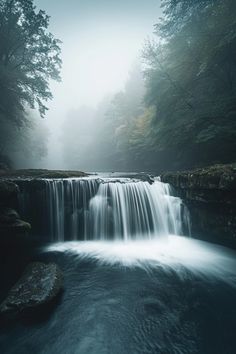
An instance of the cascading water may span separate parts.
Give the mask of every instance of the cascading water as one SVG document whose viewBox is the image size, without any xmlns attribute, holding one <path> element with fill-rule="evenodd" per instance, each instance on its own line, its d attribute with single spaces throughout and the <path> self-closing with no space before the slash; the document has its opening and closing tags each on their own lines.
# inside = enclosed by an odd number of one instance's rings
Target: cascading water
<svg viewBox="0 0 236 354">
<path fill-rule="evenodd" d="M 44 211 L 44 229 L 40 232 L 47 233 L 52 241 L 77 240 L 106 240 L 110 239 L 119 240 L 126 240 L 163 237 L 170 234 L 179 235 L 184 234 L 189 225 L 188 212 L 180 199 L 172 195 L 171 187 L 167 184 L 162 183 L 157 178 L 151 185 L 149 182 L 125 178 L 114 179 L 110 178 L 89 178 L 85 179 L 74 179 L 44 180 L 45 185 L 44 192 L 39 193 L 37 198 L 34 197 L 35 191 L 27 191 L 24 187 L 22 192 L 23 196 L 22 210 L 30 210 L 30 204 L 36 206 L 38 213 L 41 207 Z M 28 214 L 28 219 L 31 219 Z"/>
<path fill-rule="evenodd" d="M 51 243 L 40 249 L 37 260 L 56 263 L 62 270 L 64 277 L 64 289 L 50 313 L 50 306 L 46 306 L 44 315 L 34 322 L 25 320 L 21 323 L 15 322 L 0 331 L 0 346 L 3 353 L 29 353 L 34 352 L 48 354 L 56 353 L 107 354 L 135 353 L 164 354 L 209 354 L 236 353 L 236 341 L 235 337 L 236 319 L 235 299 L 236 293 L 236 253 L 226 248 L 185 237 L 174 236 L 186 233 L 189 222 L 188 213 L 181 200 L 173 196 L 170 186 L 157 180 L 152 184 L 138 180 L 123 178 L 115 179 L 90 177 L 85 179 L 73 179 L 21 181 L 21 215 L 32 223 L 33 232 L 37 231 L 39 236 L 49 235 L 51 241 L 72 241 Z M 160 242 L 160 238 L 169 235 L 168 242 Z"/>
<path fill-rule="evenodd" d="M 157 181 L 151 185 L 147 182 L 142 182 L 122 181 L 118 183 L 109 182 L 101 183 L 97 193 L 90 201 L 89 208 L 90 221 L 92 225 L 91 233 L 94 239 L 107 239 L 111 235 L 116 239 L 121 239 L 128 240 L 131 238 L 141 238 L 145 236 L 149 238 L 156 236 L 167 235 L 171 233 L 176 234 L 182 234 L 181 199 L 170 196 L 169 186 Z"/>
</svg>

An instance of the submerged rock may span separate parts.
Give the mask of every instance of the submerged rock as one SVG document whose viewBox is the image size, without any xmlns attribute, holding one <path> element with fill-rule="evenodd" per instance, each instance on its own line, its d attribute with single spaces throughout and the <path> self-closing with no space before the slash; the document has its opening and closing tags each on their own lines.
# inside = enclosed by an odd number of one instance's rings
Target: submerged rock
<svg viewBox="0 0 236 354">
<path fill-rule="evenodd" d="M 6 314 L 11 313 L 16 314 L 21 313 L 27 310 L 33 309 L 49 303 L 57 296 L 62 288 L 63 284 L 63 278 L 62 273 L 60 269 L 57 265 L 53 263 L 47 264 L 39 262 L 34 262 L 29 265 L 26 269 L 24 273 L 17 283 L 13 286 L 4 302 L 0 306 L 0 314 Z"/>
</svg>

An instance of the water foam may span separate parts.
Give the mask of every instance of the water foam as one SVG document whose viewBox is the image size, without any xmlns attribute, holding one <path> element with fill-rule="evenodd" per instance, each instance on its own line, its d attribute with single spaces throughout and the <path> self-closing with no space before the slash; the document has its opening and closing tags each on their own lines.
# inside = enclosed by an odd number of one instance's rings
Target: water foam
<svg viewBox="0 0 236 354">
<path fill-rule="evenodd" d="M 79 259 L 90 259 L 102 264 L 106 264 L 111 266 L 118 265 L 124 267 L 139 267 L 150 270 L 154 267 L 172 267 L 175 271 L 178 267 L 180 271 L 186 268 L 203 276 L 210 276 L 220 278 L 232 285 L 236 286 L 236 252 L 223 247 L 188 238 L 171 235 L 167 240 L 147 240 L 122 242 L 118 241 L 100 241 L 78 242 L 67 242 L 54 244 L 48 247 L 46 251 L 54 251 L 72 254 Z"/>
</svg>

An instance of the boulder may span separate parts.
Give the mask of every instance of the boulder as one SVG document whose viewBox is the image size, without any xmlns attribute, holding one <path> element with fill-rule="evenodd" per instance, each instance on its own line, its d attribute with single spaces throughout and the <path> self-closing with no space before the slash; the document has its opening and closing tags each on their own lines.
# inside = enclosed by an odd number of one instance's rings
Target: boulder
<svg viewBox="0 0 236 354">
<path fill-rule="evenodd" d="M 58 295 L 62 288 L 63 284 L 63 278 L 62 273 L 60 269 L 56 264 L 52 263 L 47 264 L 39 262 L 36 262 L 29 264 L 22 276 L 9 292 L 7 297 L 0 306 L 0 314 L 18 314 L 26 311 L 35 309 L 45 305 L 49 303 Z"/>
</svg>

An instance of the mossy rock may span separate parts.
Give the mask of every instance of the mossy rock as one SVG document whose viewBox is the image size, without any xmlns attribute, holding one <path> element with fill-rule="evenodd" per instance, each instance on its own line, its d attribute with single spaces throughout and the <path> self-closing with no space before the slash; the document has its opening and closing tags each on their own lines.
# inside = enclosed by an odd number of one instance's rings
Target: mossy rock
<svg viewBox="0 0 236 354">
<path fill-rule="evenodd" d="M 161 181 L 172 184 L 176 188 L 189 189 L 202 189 L 217 190 L 236 191 L 236 163 L 231 164 L 221 165 L 215 165 L 189 171 L 168 172 L 161 175 Z"/>
<path fill-rule="evenodd" d="M 57 170 L 37 169 L 22 169 L 18 170 L 13 170 L 1 171 L 0 176 L 1 177 L 6 179 L 7 178 L 13 179 L 22 178 L 22 179 L 27 178 L 33 179 L 34 178 L 43 178 L 47 179 L 62 178 L 71 178 L 75 177 L 75 178 L 88 176 L 89 174 L 86 173 L 81 171 L 71 171 Z"/>
</svg>

